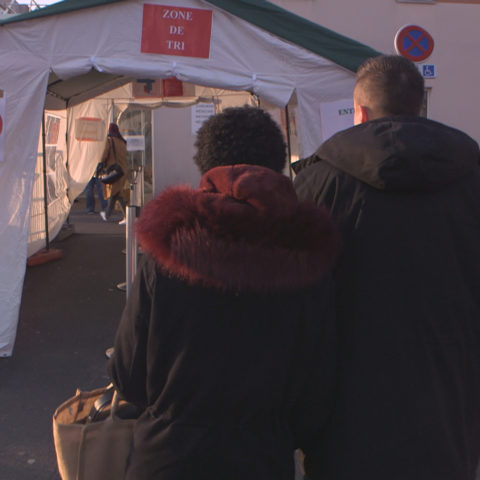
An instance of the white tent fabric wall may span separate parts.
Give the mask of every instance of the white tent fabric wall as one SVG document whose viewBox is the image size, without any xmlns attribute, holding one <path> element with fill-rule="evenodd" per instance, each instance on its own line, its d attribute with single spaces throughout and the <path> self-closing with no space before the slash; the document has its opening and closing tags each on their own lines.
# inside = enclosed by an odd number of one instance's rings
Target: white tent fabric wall
<svg viewBox="0 0 480 480">
<path fill-rule="evenodd" d="M 83 191 L 86 185 L 94 173 L 97 165 L 101 158 L 103 151 L 112 109 L 112 100 L 115 96 L 112 91 L 112 98 L 96 98 L 80 104 L 68 109 L 67 113 L 69 129 L 68 145 L 69 153 L 69 198 L 71 202 Z M 83 140 L 79 136 L 79 122 L 84 119 L 94 119 L 98 120 L 98 132 L 94 139 Z"/>
<path fill-rule="evenodd" d="M 45 154 L 48 224 L 49 240 L 53 239 L 59 232 L 68 215 L 71 205 L 67 195 L 68 178 L 67 165 L 66 144 L 65 140 L 66 124 L 65 111 L 57 111 L 53 112 L 45 111 Z M 43 144 L 42 128 L 40 130 L 37 159 L 35 173 L 30 215 L 30 227 L 28 241 L 27 255 L 30 256 L 46 246 L 45 198 Z"/>
<path fill-rule="evenodd" d="M 48 227 L 48 233 L 50 241 L 55 238 L 60 231 L 68 216 L 74 199 L 82 192 L 94 172 L 103 150 L 111 109 L 112 99 L 101 96 L 65 110 L 45 111 L 45 142 L 47 197 Z M 29 257 L 46 246 L 46 234 L 44 194 L 43 152 L 42 129 L 40 130 L 30 215 L 30 225 L 27 250 Z M 86 118 L 102 119 L 102 129 L 97 141 L 79 141 L 76 137 L 75 127 L 77 119 Z M 66 133 L 67 125 L 71 125 L 68 149 L 66 143 Z M 115 98 L 115 90 L 110 97 Z"/>
<path fill-rule="evenodd" d="M 287 42 L 205 2 L 192 0 L 170 0 L 168 5 L 210 10 L 213 16 L 209 59 L 140 53 L 144 4 L 139 0 L 132 0 L 5 25 L 0 30 L 1 59 L 0 86 L 6 94 L 5 159 L 0 164 L 0 200 L 4 207 L 0 212 L 0 357 L 12 354 L 24 275 L 27 250 L 29 215 L 36 161 L 37 142 L 49 72 L 53 72 L 62 79 L 88 73 L 92 67 L 102 72 L 136 78 L 163 78 L 174 76 L 183 81 L 225 89 L 250 91 L 282 108 L 296 90 L 302 147 L 304 156 L 312 153 L 321 142 L 321 134 L 316 125 L 319 114 L 315 106 L 321 102 L 344 98 L 352 91 L 354 80 L 353 73 L 313 53 Z M 94 166 L 97 160 L 93 152 L 88 161 Z"/>
<path fill-rule="evenodd" d="M 2 206 L 0 212 L 0 356 L 10 356 L 13 350 L 27 256 L 27 244 L 30 218 L 29 214 L 30 210 L 37 152 L 38 133 L 43 111 L 44 95 L 47 86 L 48 70 L 37 58 L 27 56 L 20 66 L 12 54 L 0 54 L 0 60 L 3 66 L 0 78 L 0 87 L 4 90 L 6 98 L 6 106 L 4 126 L 4 158 L 0 160 L 0 202 Z M 0 32 L 1 44 L 4 38 Z"/>
</svg>

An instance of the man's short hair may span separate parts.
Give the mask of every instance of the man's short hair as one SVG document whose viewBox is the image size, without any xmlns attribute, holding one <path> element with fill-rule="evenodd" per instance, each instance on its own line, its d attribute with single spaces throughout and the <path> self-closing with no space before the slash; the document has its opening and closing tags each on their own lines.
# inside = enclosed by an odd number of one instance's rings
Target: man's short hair
<svg viewBox="0 0 480 480">
<path fill-rule="evenodd" d="M 219 166 L 239 164 L 252 164 L 266 167 L 281 173 L 286 164 L 286 146 L 281 130 L 268 113 L 259 108 L 246 106 L 244 107 L 230 107 L 206 120 L 198 131 L 195 144 L 197 150 L 194 159 L 202 174 L 212 168 Z"/>
<path fill-rule="evenodd" d="M 354 95 L 358 102 L 370 108 L 376 117 L 394 115 L 419 115 L 423 104 L 424 90 L 424 80 L 414 63 L 406 58 L 396 55 L 384 55 L 368 59 L 358 68 Z"/>
</svg>

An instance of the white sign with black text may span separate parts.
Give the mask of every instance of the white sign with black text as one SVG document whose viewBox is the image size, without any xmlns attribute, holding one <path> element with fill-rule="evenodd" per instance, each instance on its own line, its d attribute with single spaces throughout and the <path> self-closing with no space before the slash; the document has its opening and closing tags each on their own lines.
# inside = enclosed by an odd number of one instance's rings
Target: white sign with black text
<svg viewBox="0 0 480 480">
<path fill-rule="evenodd" d="M 200 103 L 193 106 L 192 109 L 192 135 L 196 135 L 198 130 L 204 122 L 206 120 L 211 116 L 215 114 L 215 105 L 212 103 Z"/>
<path fill-rule="evenodd" d="M 322 103 L 320 106 L 320 113 L 323 142 L 339 131 L 346 129 L 353 126 L 353 100 L 350 98 L 331 102 Z"/>
<path fill-rule="evenodd" d="M 144 135 L 125 135 L 124 138 L 126 139 L 127 143 L 127 151 L 144 151 L 145 149 L 145 139 Z"/>
</svg>

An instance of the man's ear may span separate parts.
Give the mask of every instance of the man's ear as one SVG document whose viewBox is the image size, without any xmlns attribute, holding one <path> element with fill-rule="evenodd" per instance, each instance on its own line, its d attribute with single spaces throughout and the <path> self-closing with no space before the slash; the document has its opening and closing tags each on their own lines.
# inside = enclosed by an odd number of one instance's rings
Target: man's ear
<svg viewBox="0 0 480 480">
<path fill-rule="evenodd" d="M 359 107 L 358 105 L 359 113 L 359 118 L 361 124 L 370 120 L 370 113 L 368 107 L 361 105 Z"/>
<path fill-rule="evenodd" d="M 354 125 L 357 125 L 365 122 L 369 120 L 370 118 L 370 113 L 368 107 L 358 104 L 354 98 Z"/>
</svg>

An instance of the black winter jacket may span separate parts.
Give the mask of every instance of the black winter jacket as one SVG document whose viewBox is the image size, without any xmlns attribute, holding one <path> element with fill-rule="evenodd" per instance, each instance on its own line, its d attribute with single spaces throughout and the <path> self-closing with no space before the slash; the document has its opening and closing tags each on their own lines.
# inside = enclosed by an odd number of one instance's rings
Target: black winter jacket
<svg viewBox="0 0 480 480">
<path fill-rule="evenodd" d="M 473 480 L 480 453 L 480 177 L 478 144 L 464 133 L 427 119 L 392 117 L 368 122 L 338 133 L 322 145 L 315 155 L 296 165 L 295 187 L 299 198 L 326 204 L 343 233 L 343 248 L 334 272 L 340 346 L 338 386 L 335 411 L 315 450 L 305 461 L 311 480 Z"/>
<path fill-rule="evenodd" d="M 300 446 L 308 450 L 311 440 L 325 423 L 331 407 L 335 344 L 330 286 L 326 274 L 333 261 L 337 243 L 335 230 L 326 212 L 310 204 L 298 204 L 290 179 L 265 168 L 241 165 L 212 169 L 203 177 L 200 190 L 178 187 L 167 190 L 146 206 L 137 224 L 138 238 L 145 252 L 115 339 L 115 354 L 109 366 L 114 383 L 126 399 L 147 407 L 136 428 L 134 450 L 127 476 L 129 480 L 159 479 L 164 480 L 293 480 L 293 449 Z"/>
</svg>

